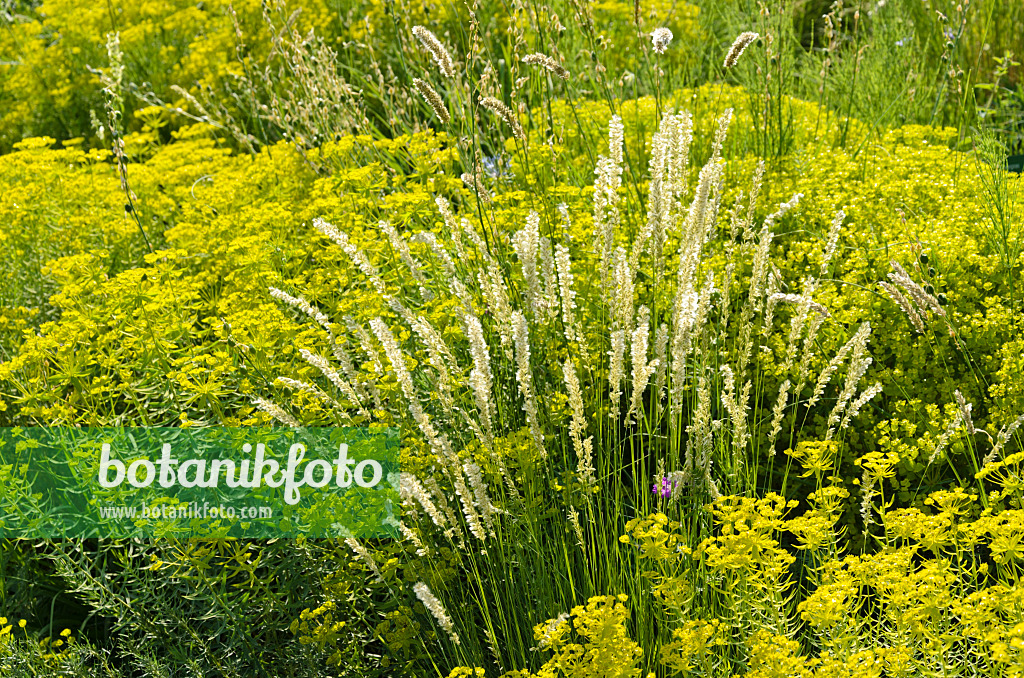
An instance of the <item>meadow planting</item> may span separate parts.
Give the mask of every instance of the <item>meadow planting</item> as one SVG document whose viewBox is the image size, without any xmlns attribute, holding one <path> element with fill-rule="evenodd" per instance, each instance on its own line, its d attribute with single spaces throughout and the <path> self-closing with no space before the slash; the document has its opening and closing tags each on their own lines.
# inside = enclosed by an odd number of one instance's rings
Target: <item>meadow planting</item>
<svg viewBox="0 0 1024 678">
<path fill-rule="evenodd" d="M 731 1 L 599 0 L 420 2 L 393 0 L 156 1 L 8 0 L 0 15 L 0 427 L 356 427 L 399 430 L 401 471 L 382 480 L 398 493 L 393 538 L 0 538 L 0 676 L 586 678 L 1007 677 L 1024 675 L 1024 188 L 1017 166 L 1024 154 L 1024 9 L 1017 0 Z M 0 465 L 0 537 L 34 499 L 7 463 Z"/>
</svg>

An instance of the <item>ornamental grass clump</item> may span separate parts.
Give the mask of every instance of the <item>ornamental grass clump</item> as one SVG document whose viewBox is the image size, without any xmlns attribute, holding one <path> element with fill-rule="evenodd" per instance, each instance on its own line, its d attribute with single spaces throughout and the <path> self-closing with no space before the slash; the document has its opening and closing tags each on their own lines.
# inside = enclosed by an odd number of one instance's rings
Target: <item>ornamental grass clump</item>
<svg viewBox="0 0 1024 678">
<path fill-rule="evenodd" d="M 625 125 L 617 115 L 610 120 L 606 151 L 598 159 L 592 200 L 543 211 L 544 198 L 513 228 L 499 227 L 491 211 L 474 209 L 467 193 L 436 197 L 435 228 L 410 236 L 382 221 L 386 245 L 372 253 L 359 248 L 341 226 L 317 219 L 316 228 L 342 249 L 359 287 L 380 301 L 345 331 L 298 298 L 274 289 L 274 296 L 308 315 L 322 330 L 323 344 L 300 347 L 306 355 L 353 355 L 335 364 L 316 363 L 327 379 L 316 390 L 353 411 L 370 407 L 360 393 L 380 393 L 371 421 L 403 427 L 402 534 L 410 549 L 398 556 L 402 567 L 418 576 L 415 588 L 380 568 L 391 597 L 408 602 L 414 593 L 443 630 L 421 645 L 435 665 L 547 671 L 564 660 L 552 634 L 568 620 L 551 624 L 585 597 L 616 595 L 608 625 L 630 600 L 638 651 L 613 651 L 606 634 L 590 637 L 596 657 L 607 651 L 624 676 L 657 664 L 666 635 L 636 565 L 657 551 L 658 558 L 707 563 L 689 574 L 662 572 L 656 595 L 685 609 L 684 600 L 734 577 L 744 597 L 727 605 L 731 625 L 750 630 L 763 618 L 773 618 L 773 632 L 786 634 L 784 589 L 792 562 L 778 535 L 788 503 L 774 495 L 711 519 L 701 508 L 710 501 L 749 494 L 770 478 L 777 436 L 799 439 L 798 415 L 806 416 L 808 403 L 786 397 L 790 383 L 814 383 L 820 399 L 849 354 L 851 361 L 829 419 L 830 435 L 846 428 L 878 388 L 859 388 L 868 365 L 866 322 L 828 366 L 816 375 L 810 358 L 816 334 L 832 315 L 815 297 L 819 281 L 810 274 L 797 284 L 802 294 L 784 293 L 770 258 L 774 230 L 798 207 L 799 195 L 775 208 L 759 227 L 753 222 L 764 168 L 757 167 L 747 201 L 724 220 L 721 203 L 726 194 L 724 147 L 733 112 L 727 109 L 714 126 L 710 158 L 691 169 L 692 117 L 666 111 L 651 142 L 645 210 L 624 199 Z M 637 522 L 667 502 L 676 515 L 670 549 L 660 540 L 634 553 L 629 545 L 645 542 Z M 772 424 L 753 414 L 756 395 L 768 388 L 781 392 Z M 755 348 L 777 335 L 783 374 L 767 375 L 765 353 Z M 752 521 L 759 541 L 717 535 L 716 524 L 739 527 Z M 815 273 L 827 276 L 842 220 L 838 217 Z M 536 626 L 553 658 L 543 661 L 526 631 Z M 284 424 L 296 414 L 258 404 Z M 749 280 L 737 294 L 735 278 L 746 270 Z M 789 315 L 789 328 L 781 332 L 773 324 Z"/>
</svg>

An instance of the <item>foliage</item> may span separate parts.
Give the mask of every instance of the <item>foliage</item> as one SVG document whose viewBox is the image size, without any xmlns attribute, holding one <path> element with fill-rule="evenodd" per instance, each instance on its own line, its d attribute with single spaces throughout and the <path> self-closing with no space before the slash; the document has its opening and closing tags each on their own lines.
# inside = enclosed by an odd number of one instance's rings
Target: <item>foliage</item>
<svg viewBox="0 0 1024 678">
<path fill-rule="evenodd" d="M 90 8 L 49 0 L 4 9 L 2 82 L 0 245 L 0 425 L 238 426 L 274 423 L 270 399 L 305 426 L 394 424 L 403 427 L 403 540 L 0 541 L 0 612 L 25 624 L 0 623 L 0 663 L 5 675 L 448 676 L 1017 675 L 1020 671 L 1021 414 L 1024 410 L 1021 179 L 1005 172 L 1003 143 L 976 131 L 974 85 L 996 66 L 985 109 L 1005 108 L 1019 7 L 1001 0 L 941 5 L 914 0 L 866 5 L 711 3 L 593 3 L 433 5 L 367 1 L 307 6 L 296 17 L 276 3 L 135 4 Z M 92 124 L 90 111 L 123 101 L 125 133 L 106 151 L 111 118 Z M 455 74 L 437 76 L 445 61 L 411 30 L 424 24 L 455 57 Z M 761 33 L 733 68 L 721 60 L 741 29 Z M 658 25 L 675 35 L 662 55 L 649 38 Z M 412 77 L 436 86 L 440 106 L 413 90 Z M 570 72 L 568 81 L 542 60 L 522 61 L 537 50 Z M 124 58 L 105 48 L 116 30 Z"/>
<path fill-rule="evenodd" d="M 413 25 L 425 25 L 466 60 L 460 65 L 475 98 L 493 96 L 532 118 L 528 124 L 545 132 L 545 110 L 566 93 L 608 100 L 666 93 L 725 79 L 742 84 L 752 93 L 747 107 L 758 122 L 761 152 L 778 156 L 792 148 L 793 121 L 785 107 L 787 96 L 818 102 L 841 115 L 832 131 L 844 146 L 855 118 L 880 131 L 897 124 L 999 123 L 1010 136 L 1020 135 L 1019 66 L 1024 15 L 1015 0 L 859 2 L 753 2 L 749 0 L 629 3 L 612 0 L 590 4 L 557 0 L 545 6 L 478 0 L 468 5 L 361 0 L 342 3 L 303 0 L 289 7 L 282 2 L 116 2 L 84 8 L 66 0 L 50 0 L 16 4 L 2 14 L 0 100 L 5 103 L 0 150 L 7 150 L 22 138 L 46 134 L 61 140 L 87 138 L 93 146 L 104 144 L 100 71 L 109 72 L 105 36 L 118 33 L 124 55 L 125 116 L 134 132 L 146 124 L 131 114 L 146 111 L 163 135 L 199 119 L 216 124 L 239 147 L 248 149 L 285 138 L 316 147 L 350 125 L 388 137 L 422 130 L 434 116 L 411 86 L 427 69 L 429 58 L 411 35 Z M 755 53 L 735 69 L 723 69 L 721 58 L 735 36 L 748 29 L 761 34 Z M 567 84 L 524 65 L 522 58 L 535 51 L 550 55 L 571 74 Z M 656 27 L 667 27 L 675 36 L 666 55 L 655 54 L 649 38 Z M 453 82 L 433 83 L 447 101 Z"/>
<path fill-rule="evenodd" d="M 285 144 L 265 149 L 257 157 L 233 156 L 207 140 L 199 128 L 168 146 L 157 145 L 129 166 L 145 224 L 169 224 L 154 231 L 159 248 L 147 255 L 132 224 L 105 219 L 104 202 L 95 206 L 95 216 L 74 207 L 75 227 L 61 209 L 107 201 L 106 210 L 118 210 L 114 188 L 100 193 L 95 181 L 115 182 L 103 156 L 27 144 L 0 160 L 6 173 L 52 180 L 57 169 L 65 194 L 60 201 L 34 181 L 24 183 L 28 203 L 41 206 L 34 218 L 21 218 L 11 235 L 45 245 L 49 263 L 12 260 L 12 265 L 37 266 L 57 292 L 21 298 L 25 316 L 51 318 L 26 331 L 10 332 L 5 347 L 13 358 L 3 365 L 10 423 L 268 423 L 250 399 L 270 390 L 307 424 L 336 417 L 302 392 L 290 394 L 271 385 L 278 374 L 315 382 L 320 375 L 298 356 L 299 348 L 326 353 L 322 332 L 256 290 L 278 287 L 300 295 L 344 321 L 348 315 L 356 323 L 390 311 L 363 283 L 343 252 L 324 247 L 324 238 L 308 225 L 316 215 L 347 224 L 351 239 L 372 256 L 386 282 L 419 297 L 418 285 L 372 223 L 384 216 L 408 233 L 440 227 L 440 236 L 452 238 L 450 225 L 437 216 L 435 193 L 450 194 L 463 211 L 474 208 L 475 196 L 454 179 L 453 153 L 442 134 L 374 142 L 362 136 L 324 146 L 317 160 L 335 167 L 330 176 L 317 177 L 301 155 Z M 835 396 L 792 421 L 794 457 L 818 470 L 803 477 L 776 463 L 767 442 L 775 395 L 785 375 L 786 336 L 768 332 L 755 356 L 764 383 L 752 403 L 750 451 L 737 480 L 716 480 L 741 493 L 755 481 L 788 494 L 841 497 L 825 476 L 863 474 L 852 462 L 875 450 L 898 459 L 899 476 L 881 480 L 901 505 L 924 507 L 921 488 L 936 488 L 957 477 L 987 449 L 983 438 L 945 430 L 960 423 L 951 392 L 960 387 L 976 407 L 974 425 L 996 435 L 1021 409 L 1019 371 L 1014 369 L 1019 318 L 1013 312 L 1011 280 L 982 278 L 1000 259 L 972 230 L 986 207 L 977 201 L 979 177 L 946 146 L 953 133 L 922 128 L 902 128 L 853 156 L 841 149 L 813 150 L 814 114 L 805 114 L 797 139 L 808 149 L 767 170 L 761 203 L 781 202 L 796 190 L 806 195 L 777 227 L 769 252 L 779 280 L 796 279 L 821 265 L 820 244 L 827 239 L 834 204 L 846 209 L 834 271 L 816 295 L 833 317 L 817 335 L 824 357 L 840 349 L 865 319 L 886 339 L 871 349 L 876 367 L 865 376 L 884 380 L 885 388 L 825 456 L 807 447 L 825 436 Z M 545 532 L 560 523 L 557 552 L 573 559 L 601 557 L 583 571 L 595 596 L 612 585 L 646 608 L 648 596 L 666 606 L 667 620 L 687 609 L 687 601 L 705 585 L 671 563 L 672 543 L 686 546 L 708 569 L 698 570 L 739 597 L 701 604 L 716 620 L 747 634 L 784 608 L 788 542 L 797 545 L 800 564 L 832 562 L 820 549 L 839 558 L 844 533 L 851 544 L 870 546 L 856 495 L 793 521 L 794 541 L 767 532 L 766 543 L 722 542 L 693 495 L 682 540 L 651 542 L 670 558 L 642 580 L 590 568 L 630 556 L 604 511 L 589 508 L 574 456 L 515 511 L 545 516 Z M 314 554 L 302 550 L 281 551 L 282 565 L 349 563 L 341 577 L 314 574 L 294 580 L 315 601 L 283 613 L 277 628 L 288 633 L 247 645 L 246 636 L 195 636 L 194 648 L 238 647 L 241 666 L 254 666 L 252 648 L 297 643 L 338 666 L 413 667 L 436 651 L 441 636 L 411 593 L 395 597 L 395 590 L 423 580 L 444 599 L 468 562 L 457 543 L 429 547 L 434 554 L 425 568 L 414 544 L 372 553 L 384 582 L 362 577 L 367 565 L 343 543 Z M 599 103 L 578 107 L 584 127 L 572 134 L 564 121 L 566 144 L 550 152 L 563 158 L 548 168 L 519 162 L 515 155 L 509 168 L 515 178 L 531 173 L 532 193 L 501 192 L 503 177 L 484 177 L 490 198 L 486 233 L 513 253 L 507 235 L 521 226 L 532 204 L 556 216 L 555 201 L 566 201 L 568 221 L 548 233 L 571 246 L 579 317 L 588 343 L 608 340 L 596 325 L 611 312 L 589 305 L 600 298 L 601 278 L 583 272 L 600 270 L 600 249 L 593 242 L 592 189 L 585 186 L 586 149 L 579 140 L 595 136 L 609 114 Z M 869 291 L 899 258 L 944 296 L 951 316 L 934 318 L 923 336 L 881 290 Z M 384 403 L 402 397 L 398 382 L 380 381 L 387 359 L 343 322 L 333 324 L 335 336 L 349 336 L 350 350 L 368 352 L 357 362 L 356 388 L 382 418 Z M 705 637 L 683 620 L 671 627 L 644 611 L 628 628 L 637 629 L 645 663 L 661 657 L 683 667 L 693 655 L 679 645 L 683 638 Z M 125 611 L 88 575 L 98 567 L 62 548 L 45 557 L 58 565 L 58 584 L 119 620 Z M 496 431 L 493 446 L 506 470 L 524 480 L 541 471 L 527 421 Z M 645 481 L 655 473 L 653 458 L 624 475 L 615 466 L 596 463 L 599 477 L 621 477 L 625 483 L 606 499 L 626 514 L 653 506 Z M 534 388 L 549 403 L 542 430 L 560 431 L 574 415 L 561 368 L 535 371 Z M 653 100 L 623 107 L 627 156 L 649 159 L 650 131 L 655 130 Z M 439 294 L 420 311 L 446 342 L 466 341 L 457 310 Z M 527 614 L 526 629 L 575 604 L 575 593 L 553 589 L 539 608 L 535 599 L 503 604 Z M 728 182 L 743 180 L 756 168 L 744 136 L 750 120 L 737 113 L 738 131 L 723 148 L 735 156 L 726 169 Z M 142 548 L 167 575 L 206 561 L 193 547 Z M 745 96 L 718 88 L 678 93 L 673 99 L 709 113 Z M 505 361 L 511 401 L 500 406 L 516 422 L 518 388 L 513 367 L 516 351 L 493 334 L 492 358 Z M 479 585 L 489 587 L 531 552 L 492 553 Z M 598 343 L 574 349 L 591 357 L 576 364 L 581 380 L 608 379 Z M 648 178 L 622 190 L 624 224 L 637 229 L 638 214 L 628 206 L 652 191 Z M 482 441 L 465 442 L 493 489 L 502 473 Z M 406 469 L 423 474 L 430 467 L 430 452 L 422 443 L 409 440 L 404 453 Z M 742 299 L 753 271 L 741 257 L 732 264 L 731 297 Z M 243 587 L 251 604 L 220 597 L 220 609 L 253 619 L 260 596 Z M 161 607 L 163 577 L 134 579 L 123 584 L 140 596 L 142 589 Z M 628 451 L 642 439 L 630 428 L 583 427 L 583 436 L 622 435 Z M 190 595 L 219 596 L 216 580 L 185 579 Z M 729 240 L 709 250 L 709 270 L 723 275 Z M 710 153 L 708 121 L 697 120 L 693 153 Z M 746 552 L 769 569 L 743 575 L 744 584 L 721 580 L 746 567 Z M 506 669 L 532 657 L 528 638 L 498 642 L 521 658 Z M 748 650 L 735 645 L 708 667 L 744 662 Z M 578 513 L 579 534 L 564 509 L 550 513 L 552 491 Z M 146 620 L 129 617 L 121 632 L 151 634 Z M 450 368 L 448 389 L 465 388 L 466 368 Z M 462 647 L 494 645 L 460 630 Z M 542 351 L 564 363 L 566 352 L 556 342 Z M 808 368 L 820 372 L 829 360 L 810 354 Z M 430 352 L 415 348 L 414 360 L 433 366 Z M 191 619 L 188 610 L 160 612 L 168 619 Z M 608 417 L 608 398 L 586 388 Z M 263 562 L 265 546 L 248 545 L 250 556 Z M 727 205 L 739 194 L 724 187 L 720 199 Z M 552 570 L 553 562 L 536 563 L 530 573 Z M 775 622 L 775 633 L 791 632 L 787 623 Z M 741 302 L 730 302 L 729 313 L 742 313 Z M 784 319 L 791 316 L 783 304 L 775 312 Z M 641 539 L 623 520 L 621 530 Z M 738 332 L 736 321 L 717 324 Z"/>
</svg>

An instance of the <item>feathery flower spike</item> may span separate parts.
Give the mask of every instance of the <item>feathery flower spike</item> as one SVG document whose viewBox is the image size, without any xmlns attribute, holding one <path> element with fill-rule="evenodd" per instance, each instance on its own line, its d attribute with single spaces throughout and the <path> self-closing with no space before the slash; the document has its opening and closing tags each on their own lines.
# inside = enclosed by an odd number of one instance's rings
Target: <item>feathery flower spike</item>
<svg viewBox="0 0 1024 678">
<path fill-rule="evenodd" d="M 424 606 L 434 617 L 441 628 L 448 633 L 453 643 L 460 644 L 459 638 L 454 629 L 454 625 L 441 603 L 431 591 L 428 585 L 423 582 L 420 582 L 414 585 L 413 589 L 418 599 L 422 602 Z"/>
<path fill-rule="evenodd" d="M 1024 423 L 1024 415 L 1020 415 L 1016 420 L 1007 426 L 1002 428 L 997 435 L 996 442 L 993 448 L 983 461 L 984 466 L 999 458 L 999 454 L 1005 445 L 1013 435 L 1016 430 Z"/>
<path fill-rule="evenodd" d="M 450 120 L 450 115 L 440 96 L 428 83 L 416 77 L 414 84 L 422 97 L 431 107 L 439 120 L 443 124 L 447 124 Z"/>
<path fill-rule="evenodd" d="M 734 67 L 747 46 L 759 37 L 758 33 L 748 31 L 740 34 L 735 40 L 726 56 L 723 67 L 727 69 Z"/>
<path fill-rule="evenodd" d="M 933 295 L 925 291 L 919 284 L 915 282 L 901 265 L 894 261 L 890 262 L 894 272 L 887 275 L 896 284 L 903 288 L 922 311 L 929 308 L 937 315 L 944 318 L 947 314 Z"/>
<path fill-rule="evenodd" d="M 253 400 L 253 404 L 262 411 L 268 414 L 282 423 L 287 426 L 294 427 L 301 427 L 301 424 L 289 413 L 277 405 L 267 400 L 258 397 Z"/>
<path fill-rule="evenodd" d="M 383 582 L 382 574 L 376 562 L 373 557 L 365 547 L 354 537 L 349 537 L 344 540 L 349 547 L 364 563 L 373 574 L 378 582 Z"/>
<path fill-rule="evenodd" d="M 449 53 L 445 47 L 431 31 L 422 26 L 415 26 L 412 30 L 423 46 L 431 55 L 438 66 L 441 72 L 445 77 L 452 78 L 455 76 L 455 72 L 454 63 Z"/>
<path fill-rule="evenodd" d="M 520 140 L 525 139 L 525 134 L 518 120 L 513 111 L 500 101 L 492 97 L 484 97 L 480 99 L 480 104 L 505 121 L 512 130 L 514 136 Z"/>
<path fill-rule="evenodd" d="M 810 298 L 798 294 L 774 293 L 768 297 L 768 301 L 773 303 L 782 302 L 799 305 L 806 304 L 809 309 L 813 310 L 823 317 L 832 317 L 826 307 Z"/>
<path fill-rule="evenodd" d="M 898 306 L 901 308 L 911 321 L 917 331 L 922 334 L 926 331 L 925 326 L 921 317 L 916 309 L 897 287 L 885 281 L 881 281 L 877 284 L 884 289 Z"/>
<path fill-rule="evenodd" d="M 551 72 L 563 80 L 568 80 L 570 76 L 569 71 L 559 64 L 551 57 L 541 53 L 528 54 L 522 58 L 522 62 L 530 65 L 534 65 L 542 67 Z"/>
<path fill-rule="evenodd" d="M 959 390 L 954 390 L 954 396 L 960 410 L 962 423 L 969 436 L 973 436 L 977 430 L 974 425 L 971 414 L 972 410 L 972 404 L 967 402 Z"/>
</svg>

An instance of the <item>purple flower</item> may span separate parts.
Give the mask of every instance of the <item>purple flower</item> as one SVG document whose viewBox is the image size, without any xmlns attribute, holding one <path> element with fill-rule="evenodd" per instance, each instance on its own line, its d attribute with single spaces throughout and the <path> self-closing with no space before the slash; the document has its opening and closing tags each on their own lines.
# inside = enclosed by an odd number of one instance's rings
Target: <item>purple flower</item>
<svg viewBox="0 0 1024 678">
<path fill-rule="evenodd" d="M 652 493 L 661 495 L 661 497 L 667 499 L 671 497 L 674 488 L 679 482 L 673 482 L 668 476 L 664 476 L 660 481 L 655 483 L 652 487 Z"/>
</svg>

